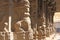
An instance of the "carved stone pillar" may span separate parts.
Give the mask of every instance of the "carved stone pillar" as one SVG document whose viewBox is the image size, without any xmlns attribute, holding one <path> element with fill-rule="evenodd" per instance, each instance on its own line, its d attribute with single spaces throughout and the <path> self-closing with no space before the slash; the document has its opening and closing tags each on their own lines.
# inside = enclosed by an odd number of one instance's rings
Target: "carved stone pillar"
<svg viewBox="0 0 60 40">
<path fill-rule="evenodd" d="M 50 34 L 54 33 L 54 29 L 55 27 L 53 25 L 53 17 L 56 10 L 56 4 L 55 0 L 51 0 L 46 4 L 48 4 L 48 8 L 49 18 L 49 26 L 51 29 Z"/>
<path fill-rule="evenodd" d="M 14 14 L 13 19 L 12 23 L 13 21 L 12 31 L 15 32 L 20 32 L 24 31 L 23 34 L 19 34 L 21 35 L 25 34 L 25 40 L 31 40 L 33 39 L 33 31 L 31 27 L 31 22 L 30 15 L 29 11 L 30 13 L 30 5 L 29 0 L 21 0 L 14 3 L 14 13 L 13 16 Z M 23 38 L 20 40 L 24 40 Z"/>
</svg>

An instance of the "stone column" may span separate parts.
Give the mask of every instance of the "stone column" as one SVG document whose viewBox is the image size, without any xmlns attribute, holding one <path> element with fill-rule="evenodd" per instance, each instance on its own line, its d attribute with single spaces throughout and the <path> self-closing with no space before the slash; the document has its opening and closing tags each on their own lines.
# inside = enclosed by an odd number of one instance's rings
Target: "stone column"
<svg viewBox="0 0 60 40">
<path fill-rule="evenodd" d="M 53 25 L 53 17 L 56 10 L 56 4 L 55 0 L 50 1 L 52 0 L 50 0 L 47 4 L 48 4 L 48 8 L 49 18 L 49 24 L 50 26 L 48 27 L 52 28 L 50 30 L 50 34 L 54 33 L 54 29 L 55 29 Z"/>
</svg>

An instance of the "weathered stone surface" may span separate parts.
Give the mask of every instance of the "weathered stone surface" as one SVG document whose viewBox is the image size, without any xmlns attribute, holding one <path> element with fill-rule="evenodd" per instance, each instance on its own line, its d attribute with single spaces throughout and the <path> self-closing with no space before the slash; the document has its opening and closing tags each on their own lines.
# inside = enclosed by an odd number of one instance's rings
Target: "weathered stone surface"
<svg viewBox="0 0 60 40">
<path fill-rule="evenodd" d="M 53 16 L 54 16 L 54 12 L 55 12 L 55 4 L 54 1 L 53 2 L 48 0 L 48 1 L 43 1 L 43 0 L 12 0 L 12 3 L 10 4 L 10 2 L 7 0 L 5 1 L 5 0 L 2 0 L 0 1 L 1 4 L 0 4 L 0 26 L 1 28 L 0 28 L 0 31 L 2 31 L 2 32 L 5 31 L 6 33 L 5 33 L 6 36 L 5 37 L 6 40 L 9 40 L 9 37 L 10 35 L 8 35 L 9 34 L 9 31 L 8 28 L 10 27 L 8 26 L 8 17 L 9 17 L 9 15 L 12 17 L 12 24 L 11 23 L 12 27 L 11 29 L 13 33 L 12 34 L 13 34 L 13 38 L 14 38 L 14 40 L 41 40 L 41 39 L 44 39 L 45 37 L 49 37 L 49 35 L 51 35 L 53 33 L 53 29 L 55 28 L 53 27 Z M 9 14 L 11 12 L 12 14 L 11 15 Z M 9 9 L 11 7 L 11 9 Z M 7 22 L 7 24 L 5 24 Z M 1 36 L 0 38 L 2 38 Z M 3 28 L 6 28 L 6 29 Z M 6 30 L 7 29 L 7 31 Z M 3 40 L 1 39 L 1 40 Z M 4 3 L 3 2 L 4 2 Z M 11 6 L 12 6 L 12 7 Z M 4 29 L 4 30 L 3 30 Z M 7 31 L 8 31 L 8 32 Z M 11 40 L 11 39 L 10 40 Z"/>
</svg>

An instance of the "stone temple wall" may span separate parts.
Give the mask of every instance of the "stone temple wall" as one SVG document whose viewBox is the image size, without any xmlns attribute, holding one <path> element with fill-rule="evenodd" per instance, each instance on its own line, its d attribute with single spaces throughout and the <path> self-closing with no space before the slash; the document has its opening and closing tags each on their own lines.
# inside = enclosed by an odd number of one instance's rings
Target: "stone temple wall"
<svg viewBox="0 0 60 40">
<path fill-rule="evenodd" d="M 0 3 L 0 40 L 40 40 L 50 36 L 51 34 L 55 33 L 55 27 L 53 25 L 53 17 L 56 9 L 55 5 L 55 1 L 53 0 L 1 0 Z M 11 24 L 9 23 L 11 20 Z M 11 18 L 9 21 L 10 16 Z"/>
</svg>

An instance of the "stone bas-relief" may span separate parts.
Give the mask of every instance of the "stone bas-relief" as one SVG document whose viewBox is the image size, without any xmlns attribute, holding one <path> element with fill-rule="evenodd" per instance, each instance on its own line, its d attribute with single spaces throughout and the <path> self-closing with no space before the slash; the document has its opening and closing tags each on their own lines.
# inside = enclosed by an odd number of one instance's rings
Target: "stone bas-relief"
<svg viewBox="0 0 60 40">
<path fill-rule="evenodd" d="M 53 3 L 54 2 L 54 0 L 52 1 L 51 0 L 45 1 L 44 0 L 9 0 L 9 1 L 7 0 L 5 1 L 5 0 L 2 0 L 0 1 L 1 4 L 0 4 L 1 6 L 0 6 L 0 35 L 1 37 L 0 37 L 0 40 L 41 40 L 41 39 L 44 39 L 45 37 L 49 37 L 49 35 L 50 35 L 54 33 L 54 29 L 53 29 L 54 27 L 53 27 L 53 16 L 54 16 L 55 8 L 54 6 L 55 6 L 55 3 Z M 11 16 L 12 19 L 11 19 L 11 26 L 9 26 L 9 18 Z M 9 31 L 9 27 L 11 27 L 10 31 Z M 47 11 L 46 9 L 49 9 L 48 12 Z M 10 15 L 10 12 L 11 12 L 11 15 Z M 48 4 L 50 4 L 49 6 Z M 5 2 L 3 3 L 3 2 Z M 53 10 L 51 11 L 51 10 Z M 5 4 L 4 3 L 5 3 Z M 52 3 L 52 4 L 51 4 Z M 46 8 L 47 7 L 47 8 Z M 49 13 L 48 12 L 49 12 Z M 50 14 L 50 15 L 49 15 Z"/>
</svg>

